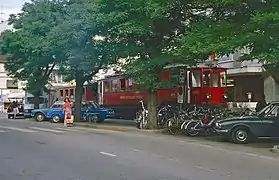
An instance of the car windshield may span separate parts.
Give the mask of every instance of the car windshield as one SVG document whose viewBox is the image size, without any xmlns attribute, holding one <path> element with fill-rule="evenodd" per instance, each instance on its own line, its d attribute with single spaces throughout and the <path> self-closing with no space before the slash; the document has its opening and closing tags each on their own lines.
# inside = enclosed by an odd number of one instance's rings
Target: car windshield
<svg viewBox="0 0 279 180">
<path fill-rule="evenodd" d="M 95 108 L 100 108 L 100 105 L 92 101 L 91 100 L 90 105 L 93 106 Z"/>
<path fill-rule="evenodd" d="M 275 106 L 277 105 L 271 104 L 268 105 L 261 110 L 256 114 L 259 116 L 263 116 L 270 112 L 274 107 Z"/>
</svg>

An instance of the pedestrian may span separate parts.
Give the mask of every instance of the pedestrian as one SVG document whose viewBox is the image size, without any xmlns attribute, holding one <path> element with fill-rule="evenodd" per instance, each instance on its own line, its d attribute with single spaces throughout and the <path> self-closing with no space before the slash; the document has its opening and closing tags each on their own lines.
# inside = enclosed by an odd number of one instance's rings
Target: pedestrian
<svg viewBox="0 0 279 180">
<path fill-rule="evenodd" d="M 64 103 L 65 103 L 63 108 L 64 112 L 64 126 L 67 126 L 68 120 L 72 118 L 71 105 L 71 103 L 69 97 L 67 97 L 64 99 Z"/>
<path fill-rule="evenodd" d="M 264 108 L 264 106 L 265 108 L 267 104 L 265 100 L 265 95 L 262 95 L 260 99 L 257 103 L 256 108 L 256 112 L 258 112 Z"/>
<path fill-rule="evenodd" d="M 16 116 L 18 113 L 19 112 L 17 102 L 13 101 L 12 103 L 12 107 L 13 111 L 14 119 L 16 119 Z"/>
</svg>

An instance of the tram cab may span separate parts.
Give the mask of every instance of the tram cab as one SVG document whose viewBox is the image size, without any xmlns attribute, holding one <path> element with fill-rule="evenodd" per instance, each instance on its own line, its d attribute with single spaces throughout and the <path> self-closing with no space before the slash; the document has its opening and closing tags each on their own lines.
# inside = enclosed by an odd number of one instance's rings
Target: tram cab
<svg viewBox="0 0 279 180">
<path fill-rule="evenodd" d="M 187 81 L 188 79 L 187 88 L 187 95 L 188 103 L 193 104 L 226 104 L 227 102 L 227 72 L 225 68 L 213 67 L 215 68 L 209 67 L 206 67 L 202 68 L 191 68 L 187 69 Z"/>
</svg>

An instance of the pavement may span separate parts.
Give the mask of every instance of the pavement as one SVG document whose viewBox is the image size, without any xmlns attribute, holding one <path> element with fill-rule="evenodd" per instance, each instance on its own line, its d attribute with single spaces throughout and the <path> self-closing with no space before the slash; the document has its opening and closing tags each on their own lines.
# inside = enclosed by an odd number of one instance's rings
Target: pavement
<svg viewBox="0 0 279 180">
<path fill-rule="evenodd" d="M 0 180 L 117 180 L 279 180 L 279 173 L 278 169 L 279 159 L 279 155 L 260 148 L 255 148 L 227 143 L 213 142 L 204 140 L 147 133 L 133 132 L 123 132 L 77 127 L 66 128 L 59 124 L 54 124 L 47 122 L 40 122 L 21 120 L 6 119 L 6 117 L 0 117 Z"/>
</svg>

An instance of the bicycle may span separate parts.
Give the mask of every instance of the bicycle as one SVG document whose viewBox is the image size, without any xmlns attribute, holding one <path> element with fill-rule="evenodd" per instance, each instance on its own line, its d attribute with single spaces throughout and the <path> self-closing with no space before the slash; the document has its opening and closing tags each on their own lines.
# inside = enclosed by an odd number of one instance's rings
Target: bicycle
<svg viewBox="0 0 279 180">
<path fill-rule="evenodd" d="M 136 113 L 136 119 L 133 121 L 135 122 L 138 129 L 147 129 L 148 125 L 147 117 L 148 113 L 148 110 L 145 108 L 143 100 L 139 101 L 141 104 L 142 111 L 141 109 L 140 111 Z"/>
</svg>

